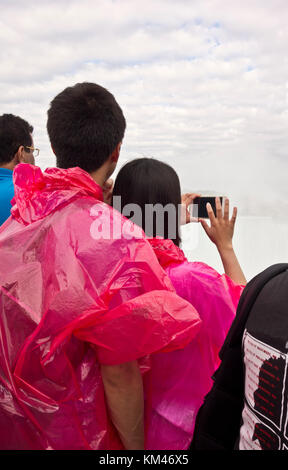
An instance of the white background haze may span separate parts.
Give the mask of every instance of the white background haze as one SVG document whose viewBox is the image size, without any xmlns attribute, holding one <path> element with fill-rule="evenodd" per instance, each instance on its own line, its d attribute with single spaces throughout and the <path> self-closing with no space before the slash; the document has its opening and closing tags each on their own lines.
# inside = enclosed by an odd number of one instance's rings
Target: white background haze
<svg viewBox="0 0 288 470">
<path fill-rule="evenodd" d="M 288 262 L 288 158 L 288 4 L 287 0 L 173 0 L 96 0 L 68 1 L 0 0 L 0 85 L 0 113 L 14 113 L 26 119 L 34 126 L 34 144 L 41 149 L 37 164 L 43 169 L 56 164 L 46 133 L 46 115 L 51 99 L 66 87 L 82 81 L 96 82 L 109 89 L 122 107 L 127 121 L 127 130 L 123 144 L 120 165 L 133 158 L 144 156 L 155 157 L 172 165 L 178 172 L 184 192 L 206 189 L 227 195 L 239 211 L 235 237 L 235 248 L 248 279 L 274 262 Z M 183 247 L 190 259 L 200 259 L 222 270 L 215 250 L 200 227 L 185 227 Z M 195 247 L 195 231 L 199 230 L 198 241 Z"/>
</svg>

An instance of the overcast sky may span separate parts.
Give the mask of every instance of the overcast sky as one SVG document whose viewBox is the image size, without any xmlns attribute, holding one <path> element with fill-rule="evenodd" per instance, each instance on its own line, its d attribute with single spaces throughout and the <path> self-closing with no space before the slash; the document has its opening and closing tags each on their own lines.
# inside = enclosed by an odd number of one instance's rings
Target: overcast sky
<svg viewBox="0 0 288 470">
<path fill-rule="evenodd" d="M 56 164 L 46 134 L 46 112 L 53 97 L 67 86 L 84 81 L 96 82 L 109 89 L 122 107 L 127 120 L 127 128 L 120 163 L 139 156 L 152 156 L 172 164 L 178 172 L 184 191 L 209 190 L 228 195 L 239 207 L 240 215 L 272 213 L 287 217 L 288 187 L 287 183 L 288 165 L 288 4 L 287 0 L 113 0 L 50 1 L 42 0 L 0 0 L 0 83 L 0 113 L 11 112 L 28 120 L 34 127 L 34 144 L 42 150 L 38 162 L 42 169 Z"/>
</svg>

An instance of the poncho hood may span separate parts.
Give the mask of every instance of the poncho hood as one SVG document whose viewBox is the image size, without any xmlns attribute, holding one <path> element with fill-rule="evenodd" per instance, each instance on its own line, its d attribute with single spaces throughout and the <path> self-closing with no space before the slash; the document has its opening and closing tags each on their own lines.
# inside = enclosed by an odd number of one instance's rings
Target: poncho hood
<svg viewBox="0 0 288 470">
<path fill-rule="evenodd" d="M 78 197 L 93 197 L 99 200 L 103 201 L 103 195 L 101 187 L 96 183 L 88 173 L 78 167 L 66 169 L 54 168 L 48 168 L 43 173 L 39 167 L 24 163 L 17 165 L 13 173 L 13 179 L 15 190 L 15 196 L 12 202 L 13 207 L 11 211 L 12 216 L 19 222 L 27 225 L 45 217 L 49 214 L 68 202 Z"/>
<path fill-rule="evenodd" d="M 148 240 L 154 251 L 160 264 L 163 268 L 167 268 L 169 266 L 173 264 L 179 264 L 187 260 L 182 250 L 174 244 L 172 240 L 166 239 L 161 238 L 163 237 L 155 237 Z"/>
</svg>

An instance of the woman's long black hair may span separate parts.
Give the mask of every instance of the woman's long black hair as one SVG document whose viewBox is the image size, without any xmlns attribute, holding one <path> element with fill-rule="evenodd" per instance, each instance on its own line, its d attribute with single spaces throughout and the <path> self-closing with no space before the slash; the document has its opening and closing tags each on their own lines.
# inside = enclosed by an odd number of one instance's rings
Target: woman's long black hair
<svg viewBox="0 0 288 470">
<path fill-rule="evenodd" d="M 166 239 L 170 238 L 179 247 L 181 240 L 179 230 L 179 209 L 181 202 L 181 192 L 179 179 L 177 174 L 173 168 L 167 164 L 153 158 L 141 158 L 130 161 L 122 167 L 117 175 L 113 191 L 113 196 L 121 196 L 121 213 L 125 205 L 133 203 L 139 205 L 142 211 L 142 220 L 138 221 L 133 220 L 143 229 L 147 236 L 161 236 Z M 147 233 L 147 225 L 151 226 L 151 220 L 147 220 L 145 216 L 145 204 L 151 204 L 153 205 L 160 204 L 165 207 L 168 204 L 175 206 L 176 211 L 174 236 L 171 238 L 168 227 L 168 214 L 165 212 L 163 233 L 156 233 L 157 226 L 155 218 L 156 214 L 152 214 L 153 220 L 153 233 Z"/>
</svg>

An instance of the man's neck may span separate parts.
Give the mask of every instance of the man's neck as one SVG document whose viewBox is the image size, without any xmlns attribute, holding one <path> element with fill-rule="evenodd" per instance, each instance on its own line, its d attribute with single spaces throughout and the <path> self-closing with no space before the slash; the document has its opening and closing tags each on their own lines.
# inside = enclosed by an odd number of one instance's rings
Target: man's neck
<svg viewBox="0 0 288 470">
<path fill-rule="evenodd" d="M 7 169 L 13 171 L 15 167 L 15 164 L 12 162 L 11 162 L 4 164 L 0 165 L 0 168 Z"/>
<path fill-rule="evenodd" d="M 99 186 L 103 188 L 105 182 L 107 181 L 108 177 L 106 169 L 101 168 L 91 173 L 90 174 L 90 175 L 93 179 Z"/>
</svg>

